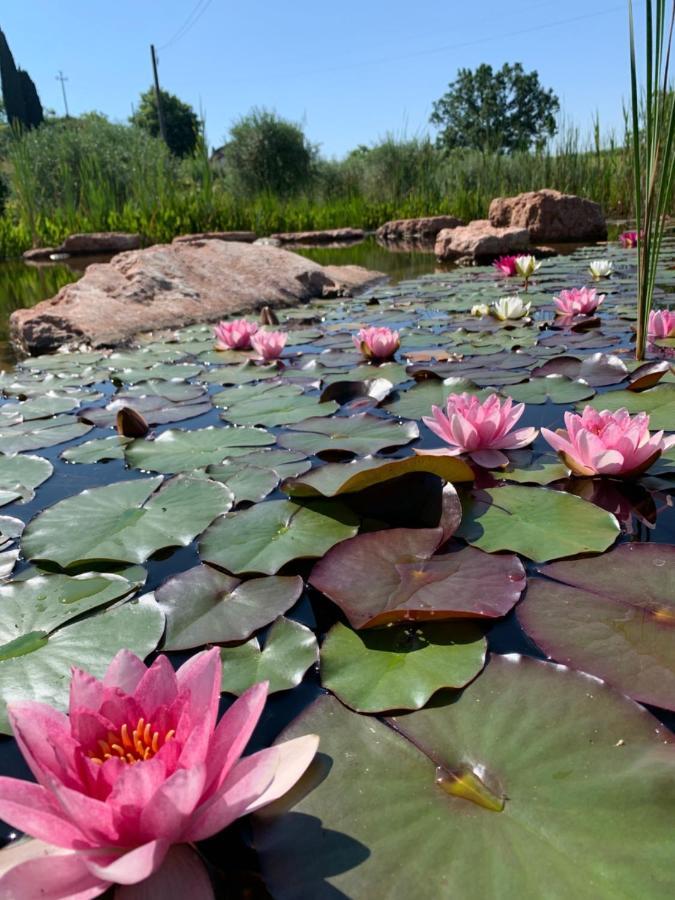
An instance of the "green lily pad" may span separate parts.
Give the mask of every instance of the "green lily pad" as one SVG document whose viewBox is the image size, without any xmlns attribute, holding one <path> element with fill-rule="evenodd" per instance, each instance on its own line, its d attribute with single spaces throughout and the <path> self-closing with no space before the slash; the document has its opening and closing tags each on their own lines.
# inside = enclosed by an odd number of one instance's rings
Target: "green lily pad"
<svg viewBox="0 0 675 900">
<path fill-rule="evenodd" d="M 334 382 L 342 381 L 347 377 L 352 381 L 365 381 L 375 379 L 385 379 L 395 385 L 407 381 L 410 377 L 407 373 L 405 366 L 392 362 L 375 365 L 366 363 L 352 367 L 347 371 L 335 372 L 322 378 L 324 384 L 328 385 Z"/>
<path fill-rule="evenodd" d="M 399 900 L 421 895 L 441 898 L 525 900 L 568 900 L 573 897 L 607 900 L 638 897 L 666 900 L 675 890 L 670 843 L 663 838 L 671 829 L 675 791 L 673 738 L 657 720 L 628 699 L 583 674 L 527 658 L 493 657 L 482 675 L 472 682 L 457 700 L 383 721 L 349 711 L 330 695 L 319 698 L 280 736 L 280 741 L 313 732 L 320 736 L 320 751 L 296 790 L 255 816 L 255 845 L 266 886 L 277 900 L 337 896 L 358 898 L 376 896 Z"/>
<path fill-rule="evenodd" d="M 58 502 L 34 518 L 23 533 L 22 550 L 27 559 L 54 562 L 64 569 L 90 561 L 117 561 L 142 563 L 159 549 L 178 546 L 186 546 L 216 518 L 231 507 L 232 495 L 224 486 L 206 479 L 178 476 L 165 482 L 161 477 L 131 480 L 91 489 Z"/>
<path fill-rule="evenodd" d="M 403 459 L 391 460 L 369 457 L 346 463 L 329 463 L 298 477 L 286 479 L 282 485 L 282 490 L 291 496 L 320 496 L 331 497 L 341 494 L 357 492 L 373 485 L 385 482 L 413 472 L 424 472 L 436 475 L 447 482 L 473 481 L 474 475 L 473 470 L 461 460 L 451 457 L 436 457 L 414 455 Z"/>
<path fill-rule="evenodd" d="M 96 439 L 66 449 L 60 454 L 62 458 L 71 463 L 78 464 L 90 464 L 113 459 L 124 459 L 125 448 L 133 439 L 117 435 L 111 437 Z"/>
<path fill-rule="evenodd" d="M 78 421 L 69 415 L 59 415 L 49 419 L 28 421 L 0 428 L 0 453 L 11 455 L 22 452 L 49 447 L 81 437 L 90 431 L 93 426 Z"/>
<path fill-rule="evenodd" d="M 419 436 L 419 430 L 416 424 L 412 422 L 398 424 L 390 420 L 364 413 L 348 417 L 334 417 L 329 419 L 315 418 L 305 420 L 280 436 L 278 442 L 280 446 L 310 454 L 352 453 L 358 456 L 366 456 L 387 448 L 405 445 Z"/>
<path fill-rule="evenodd" d="M 206 472 L 211 479 L 226 485 L 233 495 L 235 505 L 244 502 L 260 502 L 278 486 L 280 480 L 278 475 L 274 469 L 243 464 L 238 458 L 216 466 L 210 466 Z"/>
<path fill-rule="evenodd" d="M 276 576 L 251 579 L 245 582 L 204 565 L 200 565 L 166 580 L 155 592 L 155 598 L 166 617 L 165 650 L 182 650 L 210 643 L 221 643 L 245 640 L 253 633 L 289 610 L 300 597 L 303 587 L 302 578 Z"/>
<path fill-rule="evenodd" d="M 143 658 L 156 647 L 164 627 L 163 615 L 150 596 L 83 618 L 72 619 L 86 609 L 112 598 L 115 592 L 126 593 L 131 585 L 124 579 L 109 587 L 102 586 L 103 576 L 89 576 L 96 594 L 90 600 L 85 593 L 78 597 L 77 591 L 66 591 L 66 602 L 74 605 L 65 607 L 61 621 L 54 605 L 60 601 L 57 593 L 51 596 L 42 593 L 49 586 L 42 577 L 37 597 L 28 580 L 23 596 L 15 592 L 10 608 L 21 615 L 21 632 L 0 648 L 0 732 L 12 733 L 6 715 L 6 704 L 11 701 L 34 700 L 62 709 L 67 707 L 72 667 L 82 668 L 96 677 L 102 677 L 110 661 L 120 649 L 127 649 Z M 10 627 L 4 626 L 4 638 L 18 633 L 12 621 Z M 9 620 L 4 612 L 0 620 L 0 628 Z M 0 586 L 2 592 L 13 589 L 14 584 Z"/>
<path fill-rule="evenodd" d="M 254 684 L 264 681 L 269 681 L 269 693 L 287 690 L 298 685 L 309 667 L 318 661 L 319 654 L 317 641 L 312 631 L 302 624 L 280 617 L 274 623 L 268 633 L 262 650 L 256 636 L 241 646 L 221 648 L 222 672 L 221 691 L 240 695 Z"/>
<path fill-rule="evenodd" d="M 275 500 L 259 504 L 247 509 L 234 512 L 214 523 L 201 538 L 199 549 L 200 558 L 235 574 L 250 573 L 276 574 L 286 563 L 296 559 L 320 557 L 337 543 L 355 535 L 358 529 L 358 519 L 349 511 L 338 503 L 326 501 L 301 505 L 285 500 Z"/>
<path fill-rule="evenodd" d="M 79 405 L 79 399 L 75 397 L 66 397 L 47 394 L 26 401 L 5 403 L 0 406 L 0 425 L 4 426 L 20 422 L 51 417 L 55 415 L 72 411 Z"/>
<path fill-rule="evenodd" d="M 546 453 L 532 458 L 531 450 L 509 452 L 510 460 L 508 465 L 493 472 L 494 477 L 515 483 L 545 485 L 568 478 L 570 474 L 570 470 L 554 456 Z M 525 458 L 525 462 L 521 462 L 521 453 Z"/>
<path fill-rule="evenodd" d="M 518 485 L 506 485 L 501 487 L 475 491 L 463 501 L 463 517 L 457 535 L 462 537 L 469 543 L 490 553 L 508 549 L 539 562 L 590 552 L 601 553 L 613 544 L 620 532 L 619 524 L 613 515 L 573 495 L 541 487 L 530 487 Z"/>
<path fill-rule="evenodd" d="M 550 656 L 559 661 L 597 676 L 636 700 L 675 710 L 675 545 L 629 543 L 621 545 L 603 557 L 601 566 L 594 558 L 552 564 L 539 570 L 547 579 L 530 579 L 526 600 L 518 612 L 518 617 L 529 636 Z"/>
<path fill-rule="evenodd" d="M 263 429 L 224 427 L 210 427 L 191 431 L 167 430 L 154 440 L 137 439 L 125 451 L 126 460 L 134 468 L 170 474 L 190 471 L 223 462 L 227 458 L 249 452 L 254 448 L 274 443 L 274 437 Z"/>
<path fill-rule="evenodd" d="M 220 366 L 209 371 L 202 377 L 205 382 L 224 385 L 239 385 L 278 377 L 280 371 L 276 365 L 256 365 L 249 361 L 239 365 Z"/>
<path fill-rule="evenodd" d="M 321 676 L 323 686 L 334 693 L 345 704 L 358 712 L 371 713 L 395 709 L 420 709 L 438 689 L 445 687 L 461 688 L 477 675 L 484 665 L 487 642 L 480 627 L 473 623 L 462 622 L 452 623 L 403 625 L 360 632 L 356 632 L 338 622 L 331 628 L 321 648 Z"/>
<path fill-rule="evenodd" d="M 335 547 L 314 566 L 309 581 L 343 610 L 354 628 L 367 628 L 402 621 L 419 621 L 466 617 L 492 618 L 505 615 L 518 600 L 525 586 L 525 572 L 517 557 L 510 555 L 488 555 L 469 548 L 442 555 L 433 555 L 444 539 L 442 528 L 428 529 L 393 528 L 389 530 L 362 534 Z"/>
<path fill-rule="evenodd" d="M 268 392 L 263 388 L 256 397 L 231 405 L 221 414 L 222 418 L 236 425 L 264 425 L 270 427 L 294 424 L 314 416 L 330 416 L 340 407 L 333 401 L 320 402 L 320 398 L 299 393 L 290 394 L 285 391 L 280 393 L 271 388 Z"/>
<path fill-rule="evenodd" d="M 448 378 L 442 381 L 435 379 L 429 379 L 419 382 L 404 392 L 395 400 L 384 404 L 382 408 L 395 415 L 410 419 L 419 419 L 426 415 L 430 415 L 432 405 L 444 407 L 449 395 L 455 393 L 469 393 L 481 397 L 491 392 L 479 388 L 472 380 L 461 378 Z"/>
<path fill-rule="evenodd" d="M 203 415 L 211 411 L 212 407 L 210 397 L 202 390 L 196 399 L 176 401 L 155 393 L 145 396 L 128 393 L 119 394 L 105 407 L 92 407 L 81 410 L 78 414 L 79 420 L 101 427 L 115 427 L 118 412 L 123 408 L 129 408 L 140 414 L 149 425 L 156 425 L 177 422 Z"/>
<path fill-rule="evenodd" d="M 612 412 L 624 407 L 630 413 L 647 412 L 650 416 L 650 428 L 675 431 L 675 383 L 661 383 L 652 388 L 638 392 L 627 390 L 611 391 L 598 396 L 589 405 L 599 410 L 606 409 Z"/>
<path fill-rule="evenodd" d="M 53 466 L 49 461 L 40 457 L 20 455 L 16 456 L 0 456 L 0 506 L 19 500 L 26 502 L 34 497 L 35 489 L 50 477 L 53 472 Z"/>
<path fill-rule="evenodd" d="M 572 380 L 562 375 L 549 375 L 543 377 L 533 378 L 522 384 L 512 386 L 508 392 L 514 401 L 535 404 L 542 404 L 548 402 L 564 404 L 572 403 L 594 397 L 595 390 L 587 384 Z"/>
</svg>

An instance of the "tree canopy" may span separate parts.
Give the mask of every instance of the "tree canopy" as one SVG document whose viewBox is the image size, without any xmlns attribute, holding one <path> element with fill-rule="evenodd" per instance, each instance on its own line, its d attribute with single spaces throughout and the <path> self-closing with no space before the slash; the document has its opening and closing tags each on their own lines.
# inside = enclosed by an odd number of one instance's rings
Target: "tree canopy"
<svg viewBox="0 0 675 900">
<path fill-rule="evenodd" d="M 537 71 L 526 73 L 520 63 L 506 64 L 496 73 L 490 65 L 482 64 L 474 70 L 463 68 L 458 71 L 456 80 L 449 84 L 447 92 L 434 103 L 430 122 L 441 129 L 436 142 L 446 149 L 465 148 L 477 149 L 483 152 L 511 152 L 528 150 L 532 145 L 540 146 L 557 131 L 555 115 L 559 108 L 559 100 L 553 91 L 542 86 Z"/>
<path fill-rule="evenodd" d="M 167 144 L 174 155 L 182 157 L 192 154 L 196 147 L 200 132 L 199 119 L 190 105 L 182 101 L 176 96 L 164 90 L 160 90 L 163 111 L 167 135 Z M 141 95 L 139 107 L 130 118 L 131 123 L 145 130 L 153 137 L 160 136 L 159 116 L 154 88 L 151 87 Z"/>
<path fill-rule="evenodd" d="M 42 107 L 34 83 L 26 71 L 16 67 L 15 62 L 4 33 L 0 30 L 0 78 L 2 89 L 3 111 L 10 124 L 30 128 L 40 125 L 44 117 Z"/>
</svg>

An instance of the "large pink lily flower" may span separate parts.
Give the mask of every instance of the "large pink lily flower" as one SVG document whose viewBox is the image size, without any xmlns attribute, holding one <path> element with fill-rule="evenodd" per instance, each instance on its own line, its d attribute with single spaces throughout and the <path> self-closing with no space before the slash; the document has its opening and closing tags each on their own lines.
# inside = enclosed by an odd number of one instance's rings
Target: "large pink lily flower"
<svg viewBox="0 0 675 900">
<path fill-rule="evenodd" d="M 648 336 L 651 340 L 671 337 L 675 337 L 675 312 L 664 309 L 662 310 L 653 310 L 649 312 L 648 327 Z"/>
<path fill-rule="evenodd" d="M 251 337 L 251 345 L 259 357 L 266 361 L 278 359 L 286 345 L 288 334 L 278 331 L 259 331 Z"/>
<path fill-rule="evenodd" d="M 506 398 L 502 403 L 496 394 L 492 394 L 482 404 L 477 397 L 465 393 L 449 395 L 445 414 L 436 406 L 432 406 L 432 417 L 423 417 L 423 421 L 434 433 L 451 446 L 437 450 L 427 450 L 415 451 L 422 455 L 458 455 L 466 452 L 475 463 L 487 468 L 506 466 L 510 460 L 501 450 L 522 448 L 533 442 L 537 434 L 537 429 L 530 427 L 512 430 L 524 412 L 525 404 L 513 404 L 512 398 Z"/>
<path fill-rule="evenodd" d="M 636 248 L 638 244 L 638 233 L 635 231 L 627 231 L 619 234 L 618 239 L 622 247 L 626 249 Z"/>
<path fill-rule="evenodd" d="M 383 361 L 391 358 L 400 346 L 399 333 L 386 327 L 373 327 L 361 328 L 357 335 L 352 336 L 353 342 L 357 349 L 361 351 L 366 358 L 370 360 Z"/>
<path fill-rule="evenodd" d="M 98 896 L 112 884 L 139 885 L 139 897 L 185 896 L 195 900 L 213 896 L 209 880 L 198 857 L 188 845 L 216 834 L 236 819 L 282 796 L 300 778 L 315 754 L 319 739 L 311 734 L 241 758 L 266 701 L 267 683 L 257 684 L 235 701 L 216 726 L 222 666 L 217 648 L 193 656 L 176 673 L 165 656 L 159 656 L 150 668 L 129 651 L 118 652 L 101 681 L 75 668 L 71 683 L 69 716 L 36 701 L 9 704 L 9 715 L 17 742 L 38 783 L 0 776 L 0 817 L 36 839 L 12 849 L 21 861 L 0 876 L 0 898 L 75 898 L 81 900 Z"/>
<path fill-rule="evenodd" d="M 564 417 L 566 428 L 554 431 L 542 427 L 542 436 L 558 453 L 574 474 L 582 476 L 606 475 L 625 478 L 637 476 L 648 469 L 664 450 L 675 444 L 675 436 L 663 439 L 663 430 L 650 435 L 649 428 L 649 417 L 644 411 L 631 417 L 625 408 L 613 412 L 606 410 L 598 411 L 588 405 L 581 415 L 566 412 Z"/>
<path fill-rule="evenodd" d="M 216 342 L 215 346 L 217 350 L 243 350 L 251 348 L 251 338 L 258 331 L 259 325 L 243 318 L 227 322 L 221 322 L 215 326 L 214 331 Z"/>
<path fill-rule="evenodd" d="M 578 289 L 561 290 L 558 296 L 554 297 L 554 301 L 557 315 L 565 316 L 588 315 L 594 313 L 604 300 L 606 295 L 601 295 L 597 296 L 597 289 L 593 288 L 582 287 Z"/>
<path fill-rule="evenodd" d="M 508 277 L 512 277 L 518 274 L 516 261 L 519 257 L 512 255 L 505 256 L 501 256 L 493 262 L 493 266 L 497 269 L 500 274 Z"/>
</svg>

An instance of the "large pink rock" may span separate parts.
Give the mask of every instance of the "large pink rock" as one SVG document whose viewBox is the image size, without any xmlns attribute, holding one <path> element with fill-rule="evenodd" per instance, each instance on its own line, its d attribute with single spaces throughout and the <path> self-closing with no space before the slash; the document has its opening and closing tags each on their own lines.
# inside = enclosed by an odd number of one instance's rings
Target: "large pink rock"
<svg viewBox="0 0 675 900">
<path fill-rule="evenodd" d="M 159 245 L 118 255 L 108 263 L 90 265 L 80 280 L 67 285 L 53 298 L 28 309 L 15 310 L 10 319 L 10 338 L 20 352 L 32 354 L 54 351 L 64 344 L 88 344 L 94 347 L 124 345 L 142 332 L 179 327 L 195 323 L 215 321 L 223 317 L 259 309 L 264 306 L 276 307 L 293 306 L 313 298 L 344 295 L 358 291 L 384 278 L 384 274 L 353 266 L 325 267 L 298 255 L 279 248 L 213 240 Z"/>
<path fill-rule="evenodd" d="M 505 255 L 527 251 L 529 244 L 529 231 L 525 228 L 508 227 L 500 228 L 494 227 L 489 220 L 474 220 L 467 225 L 443 230 L 436 236 L 435 253 L 439 260 L 485 260 Z"/>
<path fill-rule="evenodd" d="M 490 203 L 489 220 L 496 227 L 512 227 L 527 228 L 532 243 L 547 242 L 555 243 L 568 242 L 586 242 L 607 240 L 607 227 L 600 205 L 591 200 L 549 189 L 542 189 L 507 198 L 496 198 Z"/>
<path fill-rule="evenodd" d="M 73 234 L 67 237 L 59 248 L 59 252 L 74 254 L 105 254 L 123 252 L 140 248 L 142 243 L 140 235 L 121 232 L 100 232 L 98 233 L 83 233 Z"/>
<path fill-rule="evenodd" d="M 451 216 L 432 216 L 419 218 L 394 220 L 385 223 L 376 230 L 376 238 L 381 242 L 418 242 L 434 240 L 441 230 L 465 225 L 462 219 Z"/>
</svg>

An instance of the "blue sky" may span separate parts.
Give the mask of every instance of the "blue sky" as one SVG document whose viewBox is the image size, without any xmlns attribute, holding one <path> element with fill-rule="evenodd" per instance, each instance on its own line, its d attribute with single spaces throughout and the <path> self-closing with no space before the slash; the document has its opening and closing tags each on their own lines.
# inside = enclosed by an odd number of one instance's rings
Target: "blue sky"
<svg viewBox="0 0 675 900">
<path fill-rule="evenodd" d="M 303 124 L 308 136 L 328 156 L 341 156 L 356 145 L 373 143 L 387 133 L 411 136 L 427 132 L 432 102 L 443 93 L 459 67 L 521 61 L 527 70 L 537 69 L 543 84 L 558 92 L 564 114 L 585 134 L 590 131 L 593 114 L 598 110 L 603 130 L 622 130 L 621 100 L 629 97 L 626 0 L 444 0 L 285 0 L 183 0 L 120 0 L 107 4 L 69 0 L 3 0 L 0 22 L 18 63 L 32 75 L 44 105 L 64 112 L 57 71 L 64 71 L 71 115 L 97 109 L 115 120 L 126 120 L 140 93 L 151 84 L 149 43 L 159 47 L 161 85 L 205 113 L 210 145 L 221 144 L 231 123 L 255 105 L 276 109 L 279 114 Z"/>
</svg>

